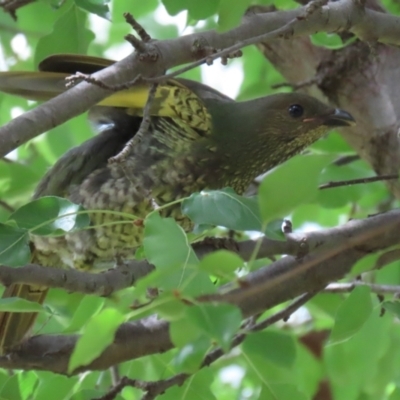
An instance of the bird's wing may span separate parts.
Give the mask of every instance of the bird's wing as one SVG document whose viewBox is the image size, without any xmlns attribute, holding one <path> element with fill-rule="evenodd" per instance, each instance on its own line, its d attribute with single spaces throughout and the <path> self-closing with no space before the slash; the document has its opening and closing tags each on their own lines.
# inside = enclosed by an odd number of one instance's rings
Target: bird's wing
<svg viewBox="0 0 400 400">
<path fill-rule="evenodd" d="M 65 86 L 65 78 L 78 71 L 88 74 L 98 71 L 114 63 L 113 61 L 100 58 L 80 55 L 61 54 L 48 57 L 40 63 L 38 72 L 25 72 L 13 71 L 0 73 L 0 91 L 16 95 L 33 100 L 45 101 L 67 90 Z M 166 81 L 158 86 L 150 112 L 151 116 L 178 118 L 193 128 L 209 132 L 211 120 L 204 103 L 209 99 L 217 99 L 221 101 L 230 102 L 234 100 L 207 86 L 197 82 L 179 78 Z M 140 116 L 147 101 L 149 90 L 149 85 L 143 83 L 135 85 L 131 88 L 113 93 L 98 104 L 102 106 L 106 106 L 127 108 L 130 115 Z"/>
<path fill-rule="evenodd" d="M 65 78 L 72 74 L 62 72 L 40 71 L 29 72 L 23 71 L 8 71 L 6 72 L 0 72 L 0 91 L 10 94 L 15 95 L 31 100 L 42 101 L 46 101 L 66 91 L 67 91 Z M 143 85 L 137 85 L 129 89 L 113 93 L 108 97 L 102 100 L 98 105 L 128 108 L 141 110 L 146 102 L 148 96 L 149 86 Z"/>
<path fill-rule="evenodd" d="M 37 198 L 50 195 L 64 197 L 68 197 L 73 187 L 81 184 L 91 173 L 97 169 L 106 167 L 109 159 L 119 153 L 130 139 L 135 135 L 139 128 L 141 122 L 140 118 L 128 116 L 123 109 L 113 109 L 113 117 L 116 121 L 114 125 L 104 130 L 80 145 L 69 150 L 61 157 L 57 161 L 41 180 L 36 189 L 33 198 Z"/>
<path fill-rule="evenodd" d="M 92 74 L 115 63 L 115 61 L 98 57 L 75 54 L 56 54 L 48 57 L 39 63 L 38 67 L 39 71 L 56 72 L 65 73 L 69 75 L 76 73 L 78 71 L 87 74 Z"/>
</svg>

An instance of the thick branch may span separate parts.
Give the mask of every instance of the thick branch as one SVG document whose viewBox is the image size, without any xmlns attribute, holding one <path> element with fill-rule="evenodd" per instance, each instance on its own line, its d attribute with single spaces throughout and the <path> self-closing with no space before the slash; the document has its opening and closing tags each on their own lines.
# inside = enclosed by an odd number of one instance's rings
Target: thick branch
<svg viewBox="0 0 400 400">
<path fill-rule="evenodd" d="M 288 38 L 311 34 L 320 31 L 333 31 L 350 30 L 364 38 L 374 39 L 385 43 L 400 44 L 400 18 L 360 7 L 357 2 L 350 0 L 342 0 L 337 2 L 332 2 L 304 18 L 297 18 L 304 16 L 306 12 L 304 6 L 294 10 L 269 13 L 248 16 L 240 26 L 225 33 L 219 34 L 213 31 L 189 35 L 172 40 L 164 40 L 146 45 L 149 52 L 159 54 L 156 62 L 144 61 L 135 53 L 114 65 L 93 75 L 97 79 L 108 85 L 115 85 L 131 81 L 139 75 L 146 77 L 161 75 L 166 69 L 192 61 L 198 57 L 193 49 L 196 42 L 215 48 L 241 47 L 261 41 L 267 41 L 281 37 Z M 109 95 L 109 91 L 88 83 L 82 82 L 65 93 L 15 119 L 0 129 L 0 158 L 27 141 L 83 112 Z M 206 62 L 211 57 L 205 57 L 202 62 Z M 371 32 L 375 33 L 371 38 Z"/>
<path fill-rule="evenodd" d="M 61 288 L 68 291 L 103 296 L 109 296 L 114 292 L 134 285 L 137 280 L 151 272 L 155 268 L 146 261 L 129 260 L 117 267 L 97 274 L 71 269 L 63 269 L 58 266 L 51 268 L 34 264 L 30 264 L 17 268 L 0 265 L 0 281 L 5 287 L 14 284 L 29 284 L 54 288 Z M 279 254 L 288 254 L 297 255 L 309 250 L 309 245 L 305 246 L 304 239 L 300 237 L 292 236 L 285 242 L 263 238 L 257 257 L 264 258 Z M 212 239 L 194 244 L 196 255 L 201 258 L 220 247 L 218 239 Z M 249 260 L 253 253 L 256 243 L 250 239 L 239 243 L 235 246 L 239 255 L 245 260 Z"/>
</svg>

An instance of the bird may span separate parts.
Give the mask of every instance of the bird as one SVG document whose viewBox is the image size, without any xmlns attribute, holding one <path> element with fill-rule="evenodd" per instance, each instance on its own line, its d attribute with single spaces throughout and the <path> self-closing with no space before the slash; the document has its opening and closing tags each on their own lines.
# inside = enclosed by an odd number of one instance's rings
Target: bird
<svg viewBox="0 0 400 400">
<path fill-rule="evenodd" d="M 89 210 L 90 222 L 93 228 L 67 234 L 60 237 L 41 237 L 32 235 L 32 261 L 43 266 L 90 270 L 96 263 L 121 257 L 132 257 L 134 251 L 142 242 L 144 224 L 135 224 L 112 212 L 128 213 L 143 218 L 157 207 L 206 189 L 214 190 L 230 187 L 241 195 L 255 178 L 300 152 L 333 128 L 353 125 L 355 121 L 348 112 L 328 105 L 311 96 L 299 93 L 279 93 L 239 103 L 205 84 L 181 78 L 166 79 L 158 85 L 150 107 L 150 121 L 148 130 L 133 147 L 129 155 L 122 162 L 110 163 L 109 159 L 119 154 L 139 130 L 150 87 L 144 83 L 122 91 L 114 92 L 89 111 L 89 119 L 101 129 L 97 135 L 63 155 L 45 175 L 36 188 L 33 199 L 51 195 L 65 197 Z M 12 71 L 0 73 L 0 91 L 35 100 L 47 100 L 65 91 L 65 77 L 78 72 L 91 74 L 111 65 L 114 61 L 89 56 L 66 54 L 56 54 L 40 62 L 39 71 L 18 72 Z M 28 336 L 36 317 L 36 313 L 15 313 L 1 312 L 0 317 L 0 348 L 3 353 L 21 342 Z M 43 304 L 48 288 L 27 285 L 13 284 L 5 288 L 3 297 L 17 296 Z M 188 232 L 193 226 L 178 204 L 161 210 L 162 217 L 172 217 Z M 104 210 L 104 212 L 90 213 L 90 210 Z"/>
</svg>

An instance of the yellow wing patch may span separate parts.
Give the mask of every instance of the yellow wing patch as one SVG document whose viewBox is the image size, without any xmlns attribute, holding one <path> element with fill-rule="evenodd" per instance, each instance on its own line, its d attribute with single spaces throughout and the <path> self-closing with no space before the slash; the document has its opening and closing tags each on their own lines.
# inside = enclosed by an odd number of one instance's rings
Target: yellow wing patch
<svg viewBox="0 0 400 400">
<path fill-rule="evenodd" d="M 194 129 L 206 131 L 210 128 L 211 118 L 206 108 L 200 98 L 188 88 L 176 80 L 170 80 L 158 86 L 151 109 L 151 115 L 156 116 L 176 118 Z M 42 101 L 48 100 L 67 90 L 65 86 L 65 78 L 70 74 L 55 72 L 0 72 L 0 91 L 33 100 Z M 128 89 L 113 93 L 98 104 L 102 106 L 107 106 L 127 108 L 130 115 L 142 115 L 144 107 L 148 98 L 149 86 L 144 84 L 140 84 Z"/>
<path fill-rule="evenodd" d="M 151 108 L 151 115 L 165 117 L 169 117 L 194 129 L 204 131 L 209 131 L 211 124 L 211 117 L 202 101 L 198 96 L 185 86 L 179 82 L 174 80 L 170 80 L 158 86 Z M 148 87 L 139 98 L 144 101 L 141 107 L 134 107 L 127 112 L 132 115 L 142 115 L 143 108 L 147 100 L 148 92 Z"/>
</svg>

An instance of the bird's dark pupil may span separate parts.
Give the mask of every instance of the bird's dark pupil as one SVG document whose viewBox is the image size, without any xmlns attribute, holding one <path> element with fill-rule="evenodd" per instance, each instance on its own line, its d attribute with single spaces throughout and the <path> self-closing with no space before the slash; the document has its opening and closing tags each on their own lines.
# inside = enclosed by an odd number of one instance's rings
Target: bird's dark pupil
<svg viewBox="0 0 400 400">
<path fill-rule="evenodd" d="M 302 116 L 304 112 L 304 110 L 302 106 L 298 104 L 294 104 L 289 107 L 289 112 L 290 116 L 294 118 L 298 118 Z"/>
</svg>

